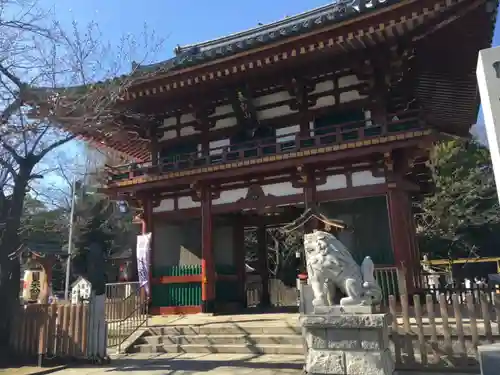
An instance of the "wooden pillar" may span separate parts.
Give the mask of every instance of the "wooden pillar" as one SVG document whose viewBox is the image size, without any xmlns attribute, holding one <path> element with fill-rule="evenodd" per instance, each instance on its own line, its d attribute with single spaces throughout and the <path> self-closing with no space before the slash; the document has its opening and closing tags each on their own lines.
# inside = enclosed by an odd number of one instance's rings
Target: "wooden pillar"
<svg viewBox="0 0 500 375">
<path fill-rule="evenodd" d="M 246 264 L 245 260 L 246 256 L 245 252 L 244 235 L 244 226 L 241 214 L 234 218 L 233 227 L 233 259 L 236 270 L 236 272 L 238 283 L 237 287 L 238 291 L 239 301 L 241 301 L 242 307 L 246 307 Z"/>
<path fill-rule="evenodd" d="M 257 239 L 259 268 L 259 272 L 261 277 L 262 294 L 261 295 L 260 305 L 263 307 L 268 307 L 271 305 L 269 287 L 269 278 L 268 261 L 267 246 L 266 229 L 265 225 L 260 225 L 257 229 Z"/>
<path fill-rule="evenodd" d="M 385 127 L 387 123 L 387 95 L 386 68 L 390 64 L 382 54 L 374 54 L 372 63 L 374 67 L 374 85 L 372 97 L 372 101 L 369 107 L 371 114 L 371 118 L 373 125 L 381 126 Z"/>
<path fill-rule="evenodd" d="M 151 163 L 153 167 L 157 167 L 159 160 L 159 152 L 158 135 L 157 126 L 153 124 L 152 124 L 149 129 L 150 145 L 151 159 Z"/>
<path fill-rule="evenodd" d="M 201 203 L 202 255 L 201 265 L 202 271 L 202 312 L 207 313 L 213 313 L 215 306 L 215 270 L 213 246 L 212 217 L 212 203 L 210 186 L 203 186 L 201 190 Z"/>
<path fill-rule="evenodd" d="M 305 208 L 307 209 L 317 204 L 315 179 L 314 172 L 310 171 L 304 171 L 303 177 L 304 181 L 304 188 L 303 186 Z M 305 233 L 310 233 L 314 231 L 312 230 L 318 229 L 319 222 L 314 218 L 308 221 L 304 227 Z"/>
<path fill-rule="evenodd" d="M 416 284 L 418 271 L 418 261 L 415 257 L 417 253 L 414 224 L 411 206 L 411 201 L 409 193 L 396 185 L 389 188 L 387 195 L 389 212 L 391 236 L 391 240 L 394 253 L 395 265 L 406 273 L 406 284 L 409 292 L 413 291 Z"/>
</svg>

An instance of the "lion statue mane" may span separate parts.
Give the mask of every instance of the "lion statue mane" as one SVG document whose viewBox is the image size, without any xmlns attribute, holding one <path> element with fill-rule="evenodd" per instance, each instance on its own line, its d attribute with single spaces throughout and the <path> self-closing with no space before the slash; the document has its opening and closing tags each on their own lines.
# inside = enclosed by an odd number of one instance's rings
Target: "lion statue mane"
<svg viewBox="0 0 500 375">
<path fill-rule="evenodd" d="M 374 264 L 370 257 L 366 257 L 360 268 L 348 250 L 333 234 L 322 231 L 315 231 L 304 235 L 304 245 L 308 274 L 308 279 L 314 294 L 313 306 L 333 306 L 334 286 L 338 287 L 346 296 L 340 300 L 340 306 L 367 305 L 380 304 L 382 297 L 382 291 L 374 277 Z"/>
</svg>

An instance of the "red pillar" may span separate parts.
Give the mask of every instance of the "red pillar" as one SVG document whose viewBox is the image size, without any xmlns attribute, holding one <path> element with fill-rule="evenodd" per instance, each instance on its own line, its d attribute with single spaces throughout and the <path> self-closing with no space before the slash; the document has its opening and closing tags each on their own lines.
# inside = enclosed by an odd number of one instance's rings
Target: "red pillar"
<svg viewBox="0 0 500 375">
<path fill-rule="evenodd" d="M 416 246 L 415 231 L 410 196 L 408 192 L 397 187 L 390 187 L 387 194 L 389 213 L 391 236 L 391 240 L 394 253 L 395 265 L 406 273 L 406 284 L 408 292 L 412 292 L 417 284 L 418 270 L 419 265 L 418 252 Z"/>
<path fill-rule="evenodd" d="M 212 220 L 212 207 L 211 192 L 209 187 L 203 187 L 202 190 L 201 204 L 202 236 L 202 259 L 201 263 L 202 267 L 202 312 L 207 313 L 213 313 L 215 306 L 215 269 L 213 249 Z"/>
</svg>

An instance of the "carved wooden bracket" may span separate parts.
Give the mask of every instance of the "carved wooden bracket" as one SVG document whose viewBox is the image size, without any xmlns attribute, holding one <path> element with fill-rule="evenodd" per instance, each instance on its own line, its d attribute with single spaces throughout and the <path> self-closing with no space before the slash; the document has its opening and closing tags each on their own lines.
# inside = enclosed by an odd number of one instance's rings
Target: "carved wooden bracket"
<svg viewBox="0 0 500 375">
<path fill-rule="evenodd" d="M 271 194 L 265 194 L 265 193 L 260 185 L 255 184 L 250 186 L 249 187 L 246 196 L 236 201 L 237 203 L 247 202 L 251 203 L 251 206 L 260 214 L 264 213 L 267 207 L 271 206 L 266 204 L 266 198 L 273 197 L 275 196 Z"/>
<path fill-rule="evenodd" d="M 198 182 L 199 183 L 194 183 L 190 185 L 191 192 L 192 192 L 190 196 L 194 202 L 199 202 L 202 200 L 203 194 L 203 189 L 209 187 L 210 187 L 210 198 L 211 200 L 216 199 L 220 197 L 220 187 L 212 185 L 208 186 L 202 184 Z"/>
<path fill-rule="evenodd" d="M 392 172 L 394 169 L 394 162 L 392 156 L 393 155 L 389 152 L 385 152 L 387 153 L 384 153 L 384 158 L 383 160 L 386 170 Z"/>
<path fill-rule="evenodd" d="M 311 185 L 318 186 L 322 185 L 326 183 L 327 177 L 325 170 L 309 169 L 303 165 L 299 165 L 297 168 L 296 173 L 291 176 L 291 180 L 293 188 L 303 188 Z"/>
</svg>

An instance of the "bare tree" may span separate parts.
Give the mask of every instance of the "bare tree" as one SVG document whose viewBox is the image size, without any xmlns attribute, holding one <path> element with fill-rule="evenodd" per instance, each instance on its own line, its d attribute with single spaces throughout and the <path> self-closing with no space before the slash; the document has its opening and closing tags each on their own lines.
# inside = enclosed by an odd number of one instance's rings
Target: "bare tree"
<svg viewBox="0 0 500 375">
<path fill-rule="evenodd" d="M 52 13 L 39 8 L 33 0 L 0 0 L 0 236 L 0 298 L 6 307 L 16 308 L 18 304 L 20 272 L 19 261 L 15 255 L 20 245 L 20 227 L 25 199 L 34 181 L 43 177 L 44 172 L 40 170 L 41 161 L 52 151 L 74 139 L 76 134 L 89 133 L 99 130 L 114 131 L 117 127 L 110 127 L 116 102 L 134 80 L 134 72 L 119 79 L 111 79 L 125 72 L 124 63 L 130 66 L 139 44 L 131 38 L 123 38 L 118 48 L 102 43 L 103 38 L 97 25 L 93 23 L 81 28 L 75 21 L 71 30 L 64 30 L 55 20 Z M 0 312 L 0 346 L 7 344 L 12 309 L 2 308 Z M 158 44 L 146 34 L 142 51 L 154 52 Z"/>
<path fill-rule="evenodd" d="M 267 261 L 268 271 L 271 278 L 276 278 L 286 282 L 295 281 L 296 271 L 296 253 L 300 251 L 303 247 L 302 241 L 303 233 L 300 231 L 289 233 L 284 232 L 281 228 L 266 228 Z M 258 249 L 256 229 L 249 229 L 245 231 L 245 244 L 246 256 L 245 261 L 250 264 L 256 264 L 258 261 Z"/>
</svg>

